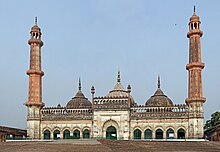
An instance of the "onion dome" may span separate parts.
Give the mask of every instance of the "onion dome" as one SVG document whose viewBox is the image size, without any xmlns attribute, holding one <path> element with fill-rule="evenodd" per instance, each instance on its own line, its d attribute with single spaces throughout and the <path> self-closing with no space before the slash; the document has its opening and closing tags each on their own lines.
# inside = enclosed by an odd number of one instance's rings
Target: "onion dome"
<svg viewBox="0 0 220 152">
<path fill-rule="evenodd" d="M 125 90 L 121 83 L 120 72 L 119 70 L 118 72 L 117 82 L 116 84 L 113 89 L 114 90 L 109 91 L 109 92 L 106 96 L 106 97 L 115 98 L 126 97 L 128 98 L 130 96 L 132 104 L 134 101 L 134 100 L 132 96 L 130 95 L 129 95 L 128 91 Z"/>
<path fill-rule="evenodd" d="M 190 17 L 190 21 L 199 21 L 200 20 L 199 16 L 196 15 L 196 10 L 194 5 L 194 12 L 191 18 Z"/>
<path fill-rule="evenodd" d="M 75 109 L 86 108 L 90 108 L 91 106 L 91 102 L 87 99 L 89 98 L 86 98 L 81 90 L 81 82 L 79 78 L 79 89 L 75 96 L 76 97 L 74 97 L 67 103 L 66 107 L 69 108 Z"/>
<path fill-rule="evenodd" d="M 151 98 L 147 100 L 145 104 L 146 106 L 153 107 L 168 107 L 173 106 L 173 102 L 165 95 L 164 94 L 162 90 L 160 88 L 160 77 L 158 77 L 158 87 L 156 91 L 153 96 L 149 97 Z"/>
</svg>

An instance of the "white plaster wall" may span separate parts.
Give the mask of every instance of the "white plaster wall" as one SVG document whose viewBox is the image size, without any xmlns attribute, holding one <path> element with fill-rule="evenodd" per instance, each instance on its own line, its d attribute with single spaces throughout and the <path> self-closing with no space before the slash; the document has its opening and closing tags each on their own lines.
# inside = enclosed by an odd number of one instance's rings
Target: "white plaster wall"
<svg viewBox="0 0 220 152">
<path fill-rule="evenodd" d="M 117 128 L 117 138 L 120 139 L 128 139 L 129 133 L 128 125 L 129 121 L 129 112 L 127 111 L 116 111 L 112 110 L 114 111 L 95 111 L 94 114 L 94 127 L 93 125 L 94 131 L 94 137 L 99 138 L 105 138 L 106 134 L 106 128 L 112 125 Z"/>
</svg>

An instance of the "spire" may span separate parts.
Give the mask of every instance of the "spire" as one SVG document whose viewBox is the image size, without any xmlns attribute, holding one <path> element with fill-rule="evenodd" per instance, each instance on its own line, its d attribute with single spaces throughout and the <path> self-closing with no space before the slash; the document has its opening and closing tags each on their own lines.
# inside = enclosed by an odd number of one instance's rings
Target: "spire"
<svg viewBox="0 0 220 152">
<path fill-rule="evenodd" d="M 158 74 L 158 88 L 160 88 L 160 76 Z"/>
<path fill-rule="evenodd" d="M 118 70 L 118 73 L 117 82 L 120 83 L 120 70 Z"/>
<path fill-rule="evenodd" d="M 81 81 L 79 77 L 79 89 L 81 92 Z"/>
<path fill-rule="evenodd" d="M 35 25 L 37 25 L 37 17 L 35 17 Z"/>
</svg>

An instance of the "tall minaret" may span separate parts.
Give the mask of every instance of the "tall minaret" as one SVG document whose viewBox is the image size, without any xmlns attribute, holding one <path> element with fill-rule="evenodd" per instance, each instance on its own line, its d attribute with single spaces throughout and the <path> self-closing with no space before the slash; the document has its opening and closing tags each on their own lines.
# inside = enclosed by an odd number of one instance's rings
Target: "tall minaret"
<svg viewBox="0 0 220 152">
<path fill-rule="evenodd" d="M 45 105 L 42 101 L 42 77 L 44 73 L 41 68 L 41 47 L 43 46 L 43 42 L 41 40 L 41 29 L 38 27 L 37 22 L 37 18 L 35 18 L 35 25 L 31 28 L 30 37 L 28 43 L 30 46 L 30 66 L 28 72 L 27 70 L 27 75 L 29 75 L 29 84 L 28 101 L 24 104 L 28 107 L 27 124 L 27 133 L 29 137 L 35 139 L 39 139 L 40 137 L 40 109 Z"/>
<path fill-rule="evenodd" d="M 200 29 L 200 25 L 201 23 L 199 18 L 196 14 L 195 7 L 194 5 L 194 11 L 193 15 L 190 19 L 189 26 L 189 33 L 188 31 L 187 36 L 189 39 L 189 64 L 186 65 L 186 69 L 189 71 L 188 84 L 188 97 L 186 100 L 186 102 L 189 107 L 189 138 L 199 138 L 203 137 L 203 122 L 204 118 L 203 113 L 204 112 L 203 107 L 203 103 L 207 100 L 203 97 L 202 88 L 202 70 L 204 67 L 204 63 L 202 63 L 201 52 L 201 47 L 200 38 L 202 37 L 203 33 Z"/>
</svg>

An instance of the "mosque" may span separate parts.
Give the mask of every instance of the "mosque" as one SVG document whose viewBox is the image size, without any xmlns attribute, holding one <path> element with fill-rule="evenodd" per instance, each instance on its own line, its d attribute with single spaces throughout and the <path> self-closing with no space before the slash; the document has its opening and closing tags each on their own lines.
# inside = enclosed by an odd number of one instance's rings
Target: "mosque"
<svg viewBox="0 0 220 152">
<path fill-rule="evenodd" d="M 175 104 L 162 90 L 160 84 L 160 79 L 158 76 L 158 84 L 155 92 L 143 105 L 137 104 L 131 94 L 131 87 L 129 84 L 125 90 L 121 83 L 121 75 L 119 70 L 116 83 L 113 89 L 109 91 L 106 95 L 100 96 L 95 96 L 95 87 L 91 86 L 91 102 L 83 93 L 80 80 L 78 86 L 78 91 L 72 99 L 63 107 L 59 105 L 54 107 L 46 107 L 42 100 L 42 78 L 44 74 L 41 67 L 41 48 L 43 45 L 41 38 L 41 30 L 37 24 L 37 20 L 35 20 L 35 24 L 31 29 L 28 43 L 30 46 L 30 66 L 26 73 L 29 77 L 29 86 L 28 99 L 25 103 L 28 109 L 27 116 L 27 134 L 29 138 L 36 139 L 77 139 L 100 138 L 124 140 L 139 139 L 181 139 L 194 138 L 198 139 L 203 137 L 203 128 L 204 114 L 203 103 L 207 100 L 203 97 L 202 88 L 202 70 L 204 66 L 201 55 L 201 47 L 200 40 L 203 34 L 200 28 L 200 18 L 196 14 L 195 7 L 194 12 L 189 21 L 189 32 L 186 34 L 189 39 L 189 63 L 185 66 L 188 71 L 188 96 L 183 104 Z"/>
</svg>

